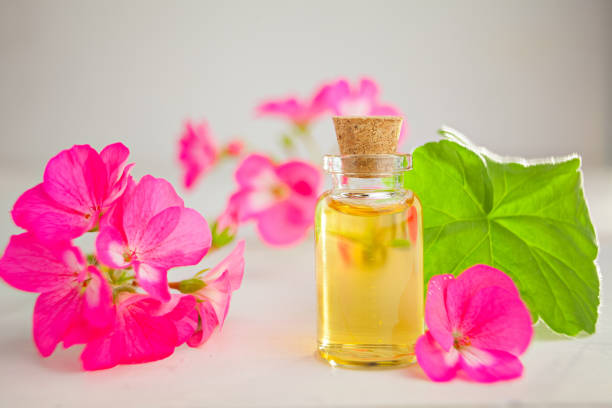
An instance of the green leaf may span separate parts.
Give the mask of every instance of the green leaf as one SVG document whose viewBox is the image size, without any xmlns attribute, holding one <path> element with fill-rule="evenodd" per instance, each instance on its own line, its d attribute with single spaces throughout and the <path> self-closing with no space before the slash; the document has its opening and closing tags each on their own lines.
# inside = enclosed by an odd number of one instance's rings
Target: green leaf
<svg viewBox="0 0 612 408">
<path fill-rule="evenodd" d="M 218 224 L 216 220 L 212 226 L 211 230 L 212 240 L 212 247 L 216 248 L 220 248 L 232 242 L 235 238 L 235 234 L 231 232 L 229 227 L 225 228 L 222 232 L 217 231 Z"/>
<path fill-rule="evenodd" d="M 574 336 L 582 331 L 594 334 L 598 313 L 600 283 L 596 263 L 598 245 L 584 196 L 579 156 L 530 162 L 522 159 L 503 159 L 471 143 L 453 129 L 444 129 L 440 133 L 450 139 L 426 144 L 413 151 L 414 169 L 405 174 L 405 185 L 416 193 L 422 202 L 424 222 L 424 262 L 426 282 L 432 275 L 450 273 L 456 275 L 474 264 L 485 263 L 506 272 L 516 283 L 535 320 L 539 317 L 556 332 Z"/>
</svg>

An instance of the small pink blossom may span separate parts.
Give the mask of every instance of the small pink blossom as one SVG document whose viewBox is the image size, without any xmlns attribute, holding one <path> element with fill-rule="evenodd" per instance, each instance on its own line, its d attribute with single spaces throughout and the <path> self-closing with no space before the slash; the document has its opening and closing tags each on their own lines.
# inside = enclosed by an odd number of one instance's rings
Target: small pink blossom
<svg viewBox="0 0 612 408">
<path fill-rule="evenodd" d="M 171 300 L 167 282 L 167 270 L 174 267 L 197 264 L 207 252 L 211 244 L 211 234 L 206 220 L 195 210 L 184 207 L 183 201 L 176 193 L 170 183 L 163 179 L 157 179 L 151 176 L 144 176 L 137 185 L 130 183 L 122 198 L 111 212 L 104 217 L 96 243 L 98 259 L 109 267 L 122 269 L 133 265 L 138 284 L 153 297 L 166 301 Z"/>
<path fill-rule="evenodd" d="M 31 232 L 12 236 L 8 246 L 0 262 L 0 276 L 10 285 L 20 290 L 39 293 L 34 309 L 33 328 L 34 341 L 40 352 L 45 357 L 51 355 L 58 343 L 63 340 L 66 347 L 73 344 L 86 342 L 99 330 L 104 329 L 111 321 L 111 290 L 105 279 L 95 267 L 87 266 L 80 251 L 66 242 L 51 245 L 41 243 Z"/>
<path fill-rule="evenodd" d="M 219 155 L 219 151 L 207 121 L 203 121 L 196 123 L 187 120 L 183 133 L 179 142 L 179 160 L 184 170 L 183 179 L 183 183 L 186 188 L 192 188 L 198 179 L 208 172 L 213 166 L 217 160 Z"/>
<path fill-rule="evenodd" d="M 305 127 L 321 116 L 329 113 L 328 96 L 327 98 L 328 86 L 324 85 L 314 93 L 311 98 L 303 100 L 297 97 L 293 96 L 285 98 L 269 100 L 257 106 L 256 110 L 260 116 L 275 116 L 287 119 L 295 125 L 299 127 Z"/>
<path fill-rule="evenodd" d="M 531 340 L 533 332 L 530 314 L 520 297 L 517 288 L 509 277 L 501 271 L 486 265 L 476 265 L 464 271 L 456 280 L 452 275 L 436 275 L 429 281 L 426 304 L 425 319 L 429 330 L 416 341 L 415 352 L 419 363 L 427 375 L 434 381 L 448 381 L 455 377 L 460 368 L 474 380 L 481 382 L 490 382 L 513 379 L 521 376 L 523 367 L 518 357 L 525 352 Z"/>
<path fill-rule="evenodd" d="M 154 361 L 168 357 L 173 353 L 176 346 L 180 344 L 178 331 L 175 322 L 184 318 L 185 314 L 190 312 L 195 307 L 195 298 L 183 295 L 167 313 L 160 313 L 160 310 L 165 310 L 163 306 L 158 300 L 143 294 L 136 294 L 124 292 L 120 293 L 116 307 L 112 326 L 101 336 L 87 343 L 81 355 L 84 370 L 96 370 L 110 368 L 120 364 L 133 364 Z"/>
<path fill-rule="evenodd" d="M 240 288 L 244 272 L 244 241 L 240 241 L 229 255 L 205 275 L 202 279 L 206 286 L 191 294 L 197 299 L 196 309 L 197 311 L 196 329 L 187 341 L 187 344 L 192 347 L 196 347 L 206 342 L 216 327 L 222 328 L 228 312 L 232 292 Z"/>
<path fill-rule="evenodd" d="M 303 161 L 295 160 L 288 161 L 279 165 L 274 164 L 268 157 L 257 154 L 252 154 L 245 158 L 240 164 L 235 173 L 235 178 L 238 184 L 238 190 L 230 199 L 230 204 L 238 207 L 239 220 L 243 222 L 252 219 L 256 220 L 259 234 L 264 241 L 272 245 L 281 245 L 292 244 L 302 239 L 313 223 L 315 208 L 321 183 L 321 175 L 319 170 L 310 164 Z"/>
<path fill-rule="evenodd" d="M 62 151 L 47 163 L 42 183 L 28 190 L 19 197 L 12 211 L 13 220 L 19 226 L 33 233 L 42 241 L 70 240 L 97 226 L 100 216 L 111 208 L 113 204 L 122 194 L 130 178 L 129 172 L 133 165 L 125 165 L 130 150 L 119 142 L 106 147 L 99 153 L 88 145 L 75 145 L 70 149 Z"/>
<path fill-rule="evenodd" d="M 237 156 L 241 155 L 244 150 L 244 143 L 240 140 L 235 139 L 237 140 L 234 140 L 230 141 L 226 147 L 226 151 L 228 155 L 233 156 Z"/>
<path fill-rule="evenodd" d="M 391 105 L 379 101 L 379 89 L 378 85 L 374 80 L 367 78 L 362 78 L 357 86 L 351 86 L 348 80 L 342 79 L 330 84 L 326 92 L 327 102 L 334 115 L 341 116 L 403 116 L 399 110 Z M 404 119 L 399 139 L 400 145 L 407 135 L 407 124 Z"/>
</svg>

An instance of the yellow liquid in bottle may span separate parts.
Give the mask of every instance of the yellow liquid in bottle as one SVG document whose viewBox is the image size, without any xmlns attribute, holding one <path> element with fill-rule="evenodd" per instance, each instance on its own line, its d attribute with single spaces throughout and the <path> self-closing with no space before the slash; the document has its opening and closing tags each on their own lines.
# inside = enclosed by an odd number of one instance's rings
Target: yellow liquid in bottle
<svg viewBox="0 0 612 408">
<path fill-rule="evenodd" d="M 327 192 L 320 198 L 317 208 L 315 231 L 316 237 L 316 269 L 318 300 L 318 345 L 320 355 L 333 365 L 352 366 L 393 366 L 410 364 L 415 361 L 414 345 L 424 328 L 422 237 L 421 208 L 419 201 L 410 191 L 404 196 L 391 200 L 369 200 L 377 204 L 362 205 L 363 199 L 334 199 Z"/>
</svg>

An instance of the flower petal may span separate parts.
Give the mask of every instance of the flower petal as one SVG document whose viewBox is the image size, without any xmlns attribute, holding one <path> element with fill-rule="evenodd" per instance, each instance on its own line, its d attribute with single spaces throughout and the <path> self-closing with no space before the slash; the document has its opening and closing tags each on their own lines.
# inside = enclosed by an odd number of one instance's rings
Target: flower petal
<svg viewBox="0 0 612 408">
<path fill-rule="evenodd" d="M 495 286 L 482 289 L 474 295 L 464 312 L 461 323 L 458 328 L 463 335 L 468 337 L 472 346 L 482 349 L 492 349 L 504 351 L 517 355 L 522 354 L 527 348 L 531 340 L 533 333 L 532 323 L 529 311 L 523 302 L 517 295 L 499 287 Z"/>
<path fill-rule="evenodd" d="M 287 245 L 295 243 L 304 238 L 313 221 L 314 212 L 311 217 L 304 213 L 304 209 L 292 202 L 286 201 L 277 204 L 258 215 L 257 228 L 260 236 L 263 241 L 271 245 Z"/>
<path fill-rule="evenodd" d="M 174 322 L 177 330 L 177 342 L 176 347 L 186 342 L 193 334 L 197 330 L 198 316 L 196 308 L 196 300 L 194 296 L 190 295 L 186 295 L 172 294 L 170 301 L 160 304 L 159 308 L 151 313 L 155 316 L 165 316 Z"/>
<path fill-rule="evenodd" d="M 3 256 L 0 260 L 0 276 L 10 285 L 18 289 L 31 292 L 48 292 L 71 282 L 76 282 L 76 275 L 84 268 L 82 256 L 76 247 L 72 247 L 67 243 L 58 243 L 53 247 L 41 243 L 30 233 L 25 233 L 12 236 Z"/>
<path fill-rule="evenodd" d="M 121 300 L 117 308 L 117 316 L 113 329 L 105 336 L 88 343 L 81 355 L 84 369 L 93 370 L 109 368 L 118 364 L 128 364 L 148 362 L 165 358 L 173 353 L 177 340 L 176 328 L 171 320 L 165 316 L 156 316 L 152 313 L 159 308 L 159 302 L 144 295 L 131 295 Z"/>
<path fill-rule="evenodd" d="M 135 273 L 138 284 L 149 294 L 154 298 L 166 302 L 170 300 L 170 293 L 168 288 L 167 273 L 167 269 L 160 269 L 145 263 L 136 262 L 134 265 Z"/>
<path fill-rule="evenodd" d="M 211 233 L 207 223 L 203 216 L 193 209 L 187 208 L 180 208 L 180 217 L 176 226 L 165 238 L 153 245 L 154 239 L 149 239 L 148 234 L 155 235 L 156 238 L 163 236 L 164 232 L 158 232 L 157 228 L 151 231 L 147 228 L 144 236 L 148 238 L 144 243 L 151 244 L 148 248 L 137 248 L 138 257 L 139 261 L 164 269 L 180 266 L 195 265 L 204 257 L 210 247 L 212 239 Z"/>
<path fill-rule="evenodd" d="M 508 380 L 517 378 L 521 376 L 523 371 L 523 366 L 519 359 L 510 353 L 504 351 L 496 350 L 479 349 L 475 347 L 463 347 L 460 351 L 461 356 L 460 365 L 469 376 L 476 381 L 488 383 L 503 380 Z"/>
<path fill-rule="evenodd" d="M 475 265 L 462 272 L 456 280 L 451 284 L 447 290 L 447 297 L 446 304 L 452 329 L 460 326 L 464 313 L 474 295 L 483 288 L 496 286 L 504 289 L 518 297 L 518 290 L 510 278 L 504 273 L 494 268 L 487 265 Z"/>
<path fill-rule="evenodd" d="M 46 194 L 42 183 L 23 193 L 16 202 L 11 213 L 15 224 L 22 228 L 35 233 L 38 238 L 44 241 L 49 242 L 61 240 L 69 240 L 81 235 L 92 227 L 96 220 L 88 214 L 84 214 L 65 207 L 57 203 Z"/>
<path fill-rule="evenodd" d="M 218 325 L 218 321 L 213 307 L 210 302 L 197 303 L 197 308 L 199 316 L 199 327 L 187 341 L 188 346 L 193 347 L 197 347 L 205 343 L 210 337 L 215 329 Z"/>
<path fill-rule="evenodd" d="M 114 268 L 125 268 L 131 263 L 125 259 L 124 255 L 129 252 L 123 236 L 115 227 L 109 225 L 107 226 L 103 226 L 96 239 L 96 254 L 99 261 L 108 266 Z"/>
<path fill-rule="evenodd" d="M 436 275 L 431 278 L 428 284 L 425 312 L 425 319 L 429 330 L 431 334 L 444 350 L 448 351 L 452 348 L 454 339 L 447 312 L 446 303 L 447 290 L 449 285 L 454 281 L 453 275 L 449 274 L 443 275 Z"/>
<path fill-rule="evenodd" d="M 98 328 L 104 328 L 110 325 L 114 317 L 114 312 L 112 304 L 112 289 L 106 280 L 95 266 L 88 266 L 89 278 L 83 295 L 84 299 L 83 310 L 83 315 L 89 324 Z"/>
<path fill-rule="evenodd" d="M 63 338 L 71 324 L 78 318 L 81 307 L 81 298 L 78 285 L 64 285 L 56 288 L 55 290 L 41 294 L 37 299 L 34 310 L 33 325 L 33 334 L 35 343 L 42 356 L 46 357 L 51 355 L 57 345 Z"/>
<path fill-rule="evenodd" d="M 252 154 L 243 159 L 235 173 L 235 179 L 241 187 L 251 187 L 256 190 L 269 188 L 279 181 L 275 173 L 274 163 L 267 157 L 259 154 Z"/>
<path fill-rule="evenodd" d="M 419 364 L 431 380 L 440 382 L 444 381 L 448 381 L 454 378 L 459 367 L 459 354 L 455 348 L 452 348 L 448 351 L 443 350 L 433 337 L 429 331 L 428 331 L 418 339 L 415 345 L 415 353 Z"/>
<path fill-rule="evenodd" d="M 259 190 L 251 188 L 245 188 L 231 195 L 228 206 L 231 206 L 237 210 L 237 216 L 239 221 L 246 221 L 257 216 L 263 211 L 267 210 L 278 202 L 269 189 Z"/>
<path fill-rule="evenodd" d="M 100 153 L 100 158 L 106 167 L 109 183 L 111 185 L 118 181 L 122 173 L 124 173 L 125 163 L 127 161 L 129 154 L 129 149 L 121 143 L 116 143 L 106 146 Z"/>
<path fill-rule="evenodd" d="M 322 179 L 320 171 L 312 165 L 306 162 L 295 160 L 284 163 L 276 168 L 276 174 L 278 178 L 287 184 L 296 195 L 307 197 L 318 196 L 318 192 Z"/>
<path fill-rule="evenodd" d="M 97 215 L 108 188 L 107 170 L 98 153 L 88 145 L 75 145 L 70 149 L 62 151 L 48 162 L 44 172 L 43 183 L 44 190 L 55 202 L 84 214 Z"/>
<path fill-rule="evenodd" d="M 124 207 L 123 218 L 123 228 L 128 243 L 137 242 L 141 239 L 146 227 L 151 219 L 157 214 L 167 208 L 176 206 L 183 207 L 183 200 L 178 196 L 170 183 L 163 179 L 158 179 L 148 175 L 142 178 L 127 201 Z"/>
<path fill-rule="evenodd" d="M 130 242 L 130 247 L 134 249 L 137 253 L 145 253 L 158 247 L 176 228 L 181 218 L 182 212 L 182 207 L 169 207 L 152 217 L 145 229 L 140 237 L 140 240 Z"/>
<path fill-rule="evenodd" d="M 227 315 L 231 298 L 232 287 L 230 281 L 229 274 L 227 271 L 223 273 L 216 279 L 212 281 L 206 281 L 206 286 L 196 293 L 196 297 L 210 303 L 212 306 L 216 315 L 219 326 L 222 327 L 225 319 Z"/>
<path fill-rule="evenodd" d="M 244 265 L 245 265 L 243 253 L 244 253 L 245 241 L 240 240 L 230 254 L 225 258 L 210 271 L 206 274 L 205 281 L 211 281 L 216 279 L 226 272 L 227 272 L 232 291 L 239 289 L 244 275 Z"/>
</svg>

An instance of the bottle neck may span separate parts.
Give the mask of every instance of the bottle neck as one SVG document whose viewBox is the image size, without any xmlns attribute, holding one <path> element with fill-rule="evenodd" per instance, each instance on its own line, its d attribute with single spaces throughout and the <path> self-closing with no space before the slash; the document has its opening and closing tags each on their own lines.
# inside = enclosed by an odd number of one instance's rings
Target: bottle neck
<svg viewBox="0 0 612 408">
<path fill-rule="evenodd" d="M 332 189 L 332 193 L 339 193 L 351 191 L 354 192 L 373 192 L 396 191 L 404 190 L 403 181 L 403 174 L 399 174 L 383 176 L 356 177 L 347 175 L 342 173 L 331 174 L 333 184 Z"/>
</svg>

